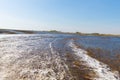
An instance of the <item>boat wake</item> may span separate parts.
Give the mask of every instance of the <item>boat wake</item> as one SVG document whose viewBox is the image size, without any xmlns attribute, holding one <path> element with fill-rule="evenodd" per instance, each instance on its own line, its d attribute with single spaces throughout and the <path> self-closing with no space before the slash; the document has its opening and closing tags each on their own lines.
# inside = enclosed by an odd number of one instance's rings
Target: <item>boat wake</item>
<svg viewBox="0 0 120 80">
<path fill-rule="evenodd" d="M 90 70 L 94 71 L 96 74 L 96 76 L 94 76 L 93 80 L 120 80 L 119 75 L 117 71 L 113 71 L 108 67 L 109 66 L 101 62 L 96 59 L 91 57 L 88 55 L 87 56 L 87 51 L 86 51 L 82 49 L 76 47 L 78 46 L 75 45 L 73 40 L 72 39 L 69 43 L 69 45 L 72 49 L 73 50 L 75 55 L 79 57 L 80 61 L 82 61 L 84 65 L 90 68 Z"/>
<path fill-rule="evenodd" d="M 57 38 L 48 36 L 32 35 L 21 35 L 19 36 L 10 37 L 2 38 L 0 40 L 0 80 L 115 80 L 120 80 L 119 75 L 120 74 L 116 71 L 113 71 L 105 64 L 99 61 L 98 60 L 87 55 L 87 51 L 83 50 L 84 49 L 79 48 L 74 44 L 74 40 L 70 38 Z M 76 60 L 76 57 L 74 56 L 77 56 L 77 60 L 83 63 L 81 64 L 89 68 L 88 72 L 91 71 L 95 73 L 90 78 L 84 79 L 84 74 L 80 73 L 81 72 L 80 69 L 76 69 L 76 67 L 74 67 L 74 64 Z M 83 75 L 83 79 L 81 77 L 81 75 Z M 77 68 L 80 67 L 82 66 L 77 66 Z"/>
</svg>

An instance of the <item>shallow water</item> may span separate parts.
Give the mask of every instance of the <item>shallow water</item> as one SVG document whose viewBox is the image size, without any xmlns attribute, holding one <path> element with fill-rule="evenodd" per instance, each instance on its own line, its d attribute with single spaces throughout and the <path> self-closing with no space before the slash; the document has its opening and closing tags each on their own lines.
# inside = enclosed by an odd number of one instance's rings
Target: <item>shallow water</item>
<svg viewBox="0 0 120 80">
<path fill-rule="evenodd" d="M 117 54 L 120 54 L 120 37 L 106 37 L 92 36 L 85 36 L 81 37 L 81 35 L 77 41 L 77 42 L 85 48 L 98 48 L 106 51 L 110 53 L 109 54 L 113 56 Z"/>
<path fill-rule="evenodd" d="M 91 47 L 92 48 L 100 47 L 101 48 L 106 49 L 110 47 L 112 48 L 111 46 L 116 43 L 119 42 L 119 38 L 114 38 L 108 37 L 102 38 L 104 37 L 86 36 L 82 36 L 66 34 L 21 34 L 19 35 L 1 35 L 0 42 L 0 58 L 1 56 L 0 63 L 0 72 L 1 80 L 22 80 L 20 79 L 26 80 L 30 79 L 39 80 L 39 79 L 43 80 L 80 80 L 82 76 L 78 75 L 81 74 L 79 67 L 77 70 L 76 67 L 74 65 L 75 61 L 79 62 L 80 61 L 78 60 L 86 62 L 84 63 L 89 63 L 89 60 L 91 64 L 85 65 L 87 66 L 85 67 L 96 68 L 96 66 L 94 67 L 93 66 L 91 67 L 91 65 L 95 65 L 99 63 L 96 58 L 96 60 L 91 57 L 88 58 L 90 59 L 85 59 L 84 61 L 84 58 L 81 60 L 80 59 L 82 56 L 88 56 L 90 56 L 83 52 L 85 51 L 76 47 L 72 46 L 73 48 L 70 48 L 69 43 L 70 42 L 73 40 L 73 44 L 74 44 L 74 40 L 78 45 L 82 46 L 81 45 L 85 48 Z M 103 44 L 108 43 L 108 40 L 110 44 L 104 46 Z M 75 55 L 74 47 L 77 50 L 76 54 Z M 79 56 L 77 56 L 78 53 L 82 54 Z M 77 75 L 76 79 L 74 77 Z M 92 62 L 96 61 L 93 64 Z M 99 64 L 98 66 L 101 65 L 103 64 Z M 114 74 L 112 74 L 113 76 L 114 78 Z M 113 80 L 117 80 L 119 79 L 115 79 Z M 107 68 L 104 69 L 107 70 Z M 115 49 L 116 51 L 116 46 Z M 95 71 L 94 69 L 92 70 Z M 74 75 L 73 73 L 74 71 Z"/>
</svg>

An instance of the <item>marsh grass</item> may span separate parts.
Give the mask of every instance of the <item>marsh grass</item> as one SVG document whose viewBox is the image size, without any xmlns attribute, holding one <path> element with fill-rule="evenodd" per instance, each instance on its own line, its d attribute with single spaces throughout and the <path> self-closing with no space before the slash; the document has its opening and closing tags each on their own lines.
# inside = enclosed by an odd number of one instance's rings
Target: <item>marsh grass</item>
<svg viewBox="0 0 120 80">
<path fill-rule="evenodd" d="M 110 58 L 110 53 L 109 52 L 99 48 L 88 48 L 87 51 L 89 56 L 90 56 L 97 59 L 98 60 L 110 66 L 113 72 L 114 71 L 116 70 L 119 71 L 120 74 L 120 54 L 117 54 L 111 57 Z"/>
<path fill-rule="evenodd" d="M 82 64 L 85 64 L 79 60 L 78 61 L 76 57 L 75 59 L 75 55 L 68 53 L 67 53 L 65 57 L 67 58 L 66 63 L 68 66 L 71 73 L 74 78 L 74 80 L 93 80 L 94 77 L 97 77 L 96 73 L 93 71 L 89 69 L 91 68 L 89 68 Z"/>
</svg>

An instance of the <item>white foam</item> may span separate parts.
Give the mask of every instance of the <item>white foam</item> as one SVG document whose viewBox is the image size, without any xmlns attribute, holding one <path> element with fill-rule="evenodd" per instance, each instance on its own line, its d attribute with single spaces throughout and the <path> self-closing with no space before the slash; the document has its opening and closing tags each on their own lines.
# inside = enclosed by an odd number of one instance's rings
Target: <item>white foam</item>
<svg viewBox="0 0 120 80">
<path fill-rule="evenodd" d="M 98 77 L 94 78 L 94 80 L 120 80 L 119 75 L 117 71 L 112 72 L 108 66 L 109 65 L 107 65 L 103 63 L 98 61 L 97 59 L 93 58 L 86 54 L 88 52 L 84 50 L 76 47 L 76 46 L 73 42 L 72 40 L 69 44 L 69 45 L 72 49 L 74 52 L 74 54 L 80 57 L 81 61 L 84 61 L 84 64 L 89 67 L 93 69 L 94 73 L 95 71 L 98 76 Z"/>
</svg>

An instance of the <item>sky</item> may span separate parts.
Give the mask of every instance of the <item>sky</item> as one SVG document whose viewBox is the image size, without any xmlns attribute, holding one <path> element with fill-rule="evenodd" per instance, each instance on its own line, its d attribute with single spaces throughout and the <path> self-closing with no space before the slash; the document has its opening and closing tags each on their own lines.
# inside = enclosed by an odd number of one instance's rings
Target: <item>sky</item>
<svg viewBox="0 0 120 80">
<path fill-rule="evenodd" d="M 74 32 L 93 33 L 99 33 L 116 34 L 120 34 L 120 0 L 0 0 L 0 28 L 9 29 L 13 29 L 32 30 L 55 30 L 67 32 Z"/>
</svg>

